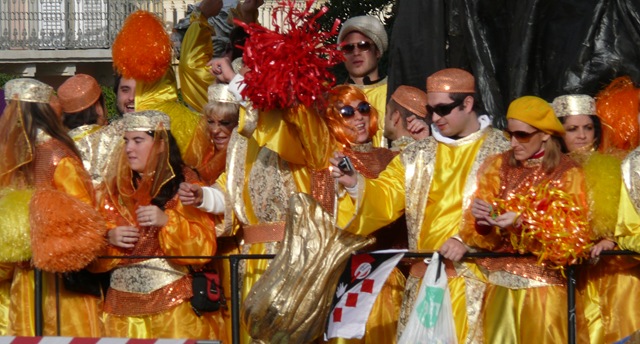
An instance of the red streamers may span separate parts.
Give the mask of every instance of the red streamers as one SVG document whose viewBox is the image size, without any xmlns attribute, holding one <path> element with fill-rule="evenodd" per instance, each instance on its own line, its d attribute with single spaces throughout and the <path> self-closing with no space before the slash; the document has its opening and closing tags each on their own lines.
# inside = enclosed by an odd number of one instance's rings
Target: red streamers
<svg viewBox="0 0 640 344">
<path fill-rule="evenodd" d="M 317 20 L 328 11 L 324 6 L 316 15 L 312 16 L 311 10 L 314 0 L 307 0 L 304 10 L 295 9 L 295 1 L 288 0 L 280 3 L 273 13 L 274 32 L 254 23 L 248 24 L 239 21 L 235 22 L 244 28 L 249 35 L 245 43 L 243 61 L 250 71 L 245 74 L 244 81 L 247 86 L 242 90 L 242 95 L 252 101 L 255 107 L 264 111 L 275 109 L 290 108 L 300 104 L 310 107 L 314 105 L 322 106 L 325 101 L 325 94 L 335 83 L 335 77 L 329 72 L 328 68 L 342 61 L 343 57 L 336 44 L 326 44 L 327 40 L 337 34 L 337 22 L 331 32 L 321 32 Z M 277 17 L 282 17 L 282 27 L 278 24 Z"/>
<path fill-rule="evenodd" d="M 532 253 L 538 257 L 538 263 L 549 262 L 554 267 L 561 267 L 565 265 L 579 263 L 582 258 L 588 257 L 590 247 L 592 246 L 586 211 L 580 208 L 569 194 L 548 183 L 530 188 L 528 194 L 512 194 L 505 200 L 499 199 L 494 201 L 493 205 L 499 214 L 510 211 L 519 213 L 523 221 L 521 230 L 513 230 L 510 234 L 511 243 L 516 250 L 521 253 Z"/>
</svg>

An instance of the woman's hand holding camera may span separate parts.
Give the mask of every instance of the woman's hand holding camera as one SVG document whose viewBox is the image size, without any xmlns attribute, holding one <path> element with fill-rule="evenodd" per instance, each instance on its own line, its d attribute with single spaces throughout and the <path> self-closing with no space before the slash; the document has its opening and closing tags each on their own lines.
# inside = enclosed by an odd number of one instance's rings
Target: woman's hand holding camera
<svg viewBox="0 0 640 344">
<path fill-rule="evenodd" d="M 352 188 L 356 186 L 357 180 L 356 172 L 348 157 L 346 157 L 343 153 L 339 152 L 334 152 L 332 157 L 329 160 L 330 164 L 329 169 L 331 176 L 335 179 L 342 185 L 348 188 Z"/>
</svg>

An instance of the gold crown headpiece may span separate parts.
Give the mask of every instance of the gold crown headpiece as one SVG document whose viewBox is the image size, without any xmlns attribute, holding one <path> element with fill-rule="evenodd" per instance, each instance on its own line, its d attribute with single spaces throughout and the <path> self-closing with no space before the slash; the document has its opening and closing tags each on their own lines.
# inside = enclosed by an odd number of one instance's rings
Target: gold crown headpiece
<svg viewBox="0 0 640 344">
<path fill-rule="evenodd" d="M 40 103 L 49 103 L 50 100 L 53 93 L 53 88 L 46 84 L 37 80 L 28 78 L 19 78 L 10 80 L 4 85 L 5 95 L 5 100 L 16 99 L 20 101 Z"/>
<path fill-rule="evenodd" d="M 170 130 L 170 117 L 161 111 L 151 110 L 146 110 L 137 112 L 127 113 L 123 114 L 123 124 L 125 132 L 136 131 L 154 131 L 158 129 L 161 124 L 165 130 Z"/>
<path fill-rule="evenodd" d="M 209 85 L 208 90 L 208 101 L 211 102 L 217 101 L 215 102 L 232 103 L 237 104 L 239 103 L 236 98 L 229 90 L 228 85 L 224 84 L 216 84 Z"/>
<path fill-rule="evenodd" d="M 580 94 L 574 95 L 565 95 L 557 97 L 553 100 L 552 105 L 557 117 L 563 117 L 577 115 L 596 115 L 596 110 L 595 101 L 591 96 Z"/>
</svg>

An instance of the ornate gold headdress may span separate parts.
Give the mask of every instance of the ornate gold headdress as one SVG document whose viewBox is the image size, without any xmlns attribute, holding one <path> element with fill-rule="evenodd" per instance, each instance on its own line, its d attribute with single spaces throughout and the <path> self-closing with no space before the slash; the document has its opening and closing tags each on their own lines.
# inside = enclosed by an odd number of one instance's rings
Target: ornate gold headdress
<svg viewBox="0 0 640 344">
<path fill-rule="evenodd" d="M 166 130 L 170 130 L 170 117 L 161 111 L 151 110 L 145 110 L 147 111 L 142 111 L 130 113 L 125 113 L 123 116 L 123 121 L 124 131 L 156 131 L 162 124 L 162 128 Z"/>
<path fill-rule="evenodd" d="M 591 96 L 580 94 L 574 95 L 565 95 L 557 97 L 553 100 L 552 105 L 557 117 L 563 117 L 575 115 L 596 115 L 595 101 Z"/>
<path fill-rule="evenodd" d="M 235 97 L 229 90 L 228 85 L 224 84 L 220 84 L 216 83 L 209 86 L 208 89 L 208 102 L 218 102 L 238 104 L 239 102 Z"/>
<path fill-rule="evenodd" d="M 20 101 L 40 103 L 49 103 L 50 100 L 53 93 L 53 88 L 46 84 L 37 80 L 28 78 L 20 78 L 16 79 L 10 80 L 5 84 L 5 100 L 16 99 Z"/>
</svg>

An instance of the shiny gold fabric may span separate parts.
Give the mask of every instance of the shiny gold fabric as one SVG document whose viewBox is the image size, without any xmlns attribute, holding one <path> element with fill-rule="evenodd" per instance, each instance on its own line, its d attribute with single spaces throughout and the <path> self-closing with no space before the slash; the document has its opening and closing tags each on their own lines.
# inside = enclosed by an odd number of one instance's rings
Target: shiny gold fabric
<svg viewBox="0 0 640 344">
<path fill-rule="evenodd" d="M 486 329 L 484 339 L 484 343 L 527 343 L 544 344 L 567 343 L 567 325 L 568 321 L 566 303 L 567 295 L 565 286 L 553 286 L 541 288 L 520 289 L 516 290 L 501 287 L 489 284 L 485 295 L 483 312 Z M 577 328 L 582 329 L 586 326 L 581 310 L 580 299 L 577 299 Z M 578 330 L 576 333 L 577 343 L 589 343 L 588 332 Z"/>
<path fill-rule="evenodd" d="M 188 302 L 183 302 L 170 310 L 161 313 L 136 316 L 121 316 L 110 314 L 105 314 L 105 336 L 110 337 L 139 338 L 156 339 L 161 338 L 190 339 L 210 340 L 215 339 L 220 340 L 224 343 L 231 343 L 230 333 L 225 328 L 224 323 L 220 317 L 215 314 L 206 314 L 201 317 L 197 316 Z"/>
<path fill-rule="evenodd" d="M 322 333 L 337 281 L 351 252 L 368 245 L 372 241 L 335 228 L 333 217 L 325 211 L 308 195 L 299 193 L 291 198 L 284 241 L 281 250 L 262 276 L 254 285 L 244 303 L 243 320 L 253 339 L 266 343 L 281 342 L 306 343 L 315 339 Z"/>
<path fill-rule="evenodd" d="M 181 44 L 181 51 L 179 63 L 179 78 L 183 100 L 193 109 L 198 113 L 202 113 L 204 105 L 208 102 L 207 95 L 207 87 L 216 81 L 206 64 L 213 56 L 213 47 L 211 43 L 211 38 L 214 31 L 200 11 L 197 10 L 192 13 L 191 18 L 190 25 L 186 32 Z"/>
<path fill-rule="evenodd" d="M 123 137 L 123 128 L 121 119 L 104 126 L 92 125 L 87 125 L 76 128 L 69 132 L 77 147 L 80 152 L 84 167 L 90 175 L 94 187 L 97 191 L 100 184 L 104 182 L 106 177 L 108 168 L 116 164 L 119 157 L 119 153 L 124 142 Z M 97 194 L 95 198 L 99 201 L 102 196 Z"/>
<path fill-rule="evenodd" d="M 615 239 L 620 249 L 627 250 L 631 250 L 636 252 L 640 252 L 640 215 L 636 209 L 634 202 L 630 194 L 634 192 L 634 191 L 629 190 L 625 184 L 621 185 L 620 202 L 618 214 L 618 221 L 615 232 Z"/>
<path fill-rule="evenodd" d="M 0 188 L 0 214 L 4 214 L 0 218 L 0 263 L 28 261 L 32 256 L 31 243 L 31 232 L 29 206 L 33 192 L 33 189 L 15 189 L 10 187 Z"/>
<path fill-rule="evenodd" d="M 637 292 L 640 282 L 640 272 L 638 260 L 631 257 L 619 256 L 621 257 L 601 256 L 596 264 L 584 264 L 578 267 L 577 296 L 583 301 L 591 343 L 610 343 L 615 342 L 631 334 L 640 327 L 640 309 L 636 306 L 640 301 L 640 297 Z"/>
<path fill-rule="evenodd" d="M 60 294 L 60 335 L 72 337 L 99 337 L 105 335 L 101 318 L 102 300 L 97 297 L 68 291 L 64 288 L 62 280 L 58 276 L 58 282 Z M 13 281 L 11 288 L 11 307 L 9 313 L 9 320 L 10 324 L 9 335 L 22 336 L 35 336 L 34 295 L 34 270 L 17 265 L 15 269 Z M 58 336 L 56 312 L 56 275 L 49 273 L 43 273 L 43 296 L 44 321 L 43 336 Z"/>
<path fill-rule="evenodd" d="M 621 163 L 622 179 L 626 188 L 629 199 L 637 212 L 640 212 L 640 178 L 637 173 L 640 169 L 640 149 L 635 149 L 627 155 Z"/>
<path fill-rule="evenodd" d="M 400 152 L 404 150 L 407 146 L 415 142 L 417 140 L 415 140 L 411 137 L 407 136 L 403 136 L 391 142 L 391 150 L 396 152 Z"/>
<path fill-rule="evenodd" d="M 5 100 L 17 99 L 24 102 L 49 103 L 51 97 L 54 92 L 52 87 L 38 80 L 30 78 L 18 78 L 7 81 L 4 86 L 5 96 Z"/>
<path fill-rule="evenodd" d="M 171 264 L 168 260 L 160 258 L 147 259 L 148 260 L 123 266 L 113 271 L 111 275 L 110 288 L 120 291 L 139 294 L 148 294 L 164 287 L 186 276 L 188 269 L 182 266 Z"/>
<path fill-rule="evenodd" d="M 0 161 L 0 186 L 4 187 L 11 184 L 21 186 L 19 183 L 25 183 L 25 177 L 21 168 L 33 161 L 33 144 L 30 140 L 25 130 L 24 123 L 24 115 L 21 110 L 19 101 L 11 101 L 6 107 L 0 120 L 0 147 L 3 158 Z"/>
<path fill-rule="evenodd" d="M 12 263 L 0 263 L 0 336 L 7 336 L 9 328 L 9 320 L 10 298 L 10 291 L 14 268 L 16 266 Z"/>
<path fill-rule="evenodd" d="M 162 112 L 150 109 L 148 110 L 142 110 L 123 114 L 122 120 L 125 132 L 134 132 L 138 131 L 141 132 L 154 131 L 160 128 L 169 131 L 171 130 L 171 124 L 169 116 Z"/>
</svg>

